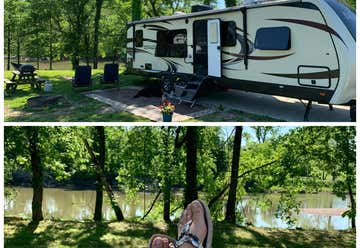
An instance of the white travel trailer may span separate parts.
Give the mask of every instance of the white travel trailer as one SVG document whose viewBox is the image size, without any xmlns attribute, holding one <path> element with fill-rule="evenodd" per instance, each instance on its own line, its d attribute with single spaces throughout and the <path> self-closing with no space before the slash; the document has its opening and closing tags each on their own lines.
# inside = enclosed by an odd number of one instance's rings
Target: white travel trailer
<svg viewBox="0 0 360 248">
<path fill-rule="evenodd" d="M 340 0 L 278 0 L 276 1 L 256 1 L 251 4 L 218 10 L 213 10 L 206 6 L 194 6 L 190 14 L 178 13 L 174 15 L 135 21 L 128 24 L 127 39 L 127 61 L 132 70 L 144 73 L 154 73 L 163 78 L 164 89 L 180 100 L 193 102 L 202 83 L 209 80 L 230 88 L 267 94 L 291 97 L 309 101 L 304 118 L 307 119 L 313 101 L 329 104 L 349 105 L 351 117 L 355 120 L 356 78 L 356 14 Z"/>
</svg>

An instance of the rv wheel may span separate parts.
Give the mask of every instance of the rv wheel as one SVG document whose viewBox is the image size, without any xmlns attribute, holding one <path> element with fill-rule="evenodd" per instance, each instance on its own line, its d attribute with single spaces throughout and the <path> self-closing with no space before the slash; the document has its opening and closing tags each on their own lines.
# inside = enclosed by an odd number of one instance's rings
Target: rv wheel
<svg viewBox="0 0 360 248">
<path fill-rule="evenodd" d="M 350 107 L 350 117 L 352 122 L 356 122 L 356 104 L 352 105 Z"/>
<path fill-rule="evenodd" d="M 174 81 L 171 75 L 163 75 L 161 78 L 163 90 L 167 93 L 169 93 L 174 90 Z"/>
</svg>

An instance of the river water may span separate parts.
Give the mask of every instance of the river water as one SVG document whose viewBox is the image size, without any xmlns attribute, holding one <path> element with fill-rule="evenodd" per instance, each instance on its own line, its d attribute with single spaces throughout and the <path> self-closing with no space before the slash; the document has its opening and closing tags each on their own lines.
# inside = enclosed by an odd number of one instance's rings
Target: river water
<svg viewBox="0 0 360 248">
<path fill-rule="evenodd" d="M 91 190 L 73 190 L 53 188 L 44 188 L 43 211 L 45 218 L 81 220 L 91 219 L 93 214 L 95 201 L 95 191 Z M 251 223 L 255 226 L 260 227 L 287 228 L 289 226 L 282 220 L 275 217 L 279 196 L 278 194 L 268 194 L 266 195 L 246 196 L 239 202 L 237 207 L 246 217 L 246 221 Z M 351 224 L 349 219 L 338 216 L 331 216 L 300 213 L 297 217 L 296 227 L 301 227 L 306 229 L 310 228 L 332 230 L 342 230 L 350 228 Z M 31 217 L 32 188 L 15 187 L 15 194 L 10 197 L 5 197 L 5 216 L 14 216 Z M 344 200 L 331 194 L 322 193 L 320 194 L 302 194 L 297 196 L 297 200 L 301 201 L 301 208 L 347 208 L 349 204 L 349 199 Z M 124 194 L 116 193 L 118 202 L 126 217 L 141 217 L 144 212 L 144 204 L 146 211 L 156 195 L 152 193 L 138 193 L 133 201 L 126 200 Z M 103 209 L 103 215 L 106 220 L 114 219 L 114 215 L 112 210 L 107 201 L 105 199 Z M 273 203 L 264 205 L 265 201 Z M 177 193 L 177 197 L 180 199 L 181 195 Z"/>
</svg>

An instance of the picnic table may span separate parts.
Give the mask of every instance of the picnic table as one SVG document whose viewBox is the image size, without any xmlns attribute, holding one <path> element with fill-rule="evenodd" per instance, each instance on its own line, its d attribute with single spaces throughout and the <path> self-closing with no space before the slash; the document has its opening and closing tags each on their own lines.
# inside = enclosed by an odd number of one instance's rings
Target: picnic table
<svg viewBox="0 0 360 248">
<path fill-rule="evenodd" d="M 44 84 L 46 80 L 41 78 L 37 76 L 37 74 L 32 71 L 32 72 L 13 70 L 12 72 L 13 76 L 11 80 L 5 79 L 4 82 L 6 86 L 5 91 L 10 94 L 14 94 L 16 91 L 18 85 L 23 85 L 30 84 L 32 88 L 41 89 L 42 85 Z"/>
</svg>

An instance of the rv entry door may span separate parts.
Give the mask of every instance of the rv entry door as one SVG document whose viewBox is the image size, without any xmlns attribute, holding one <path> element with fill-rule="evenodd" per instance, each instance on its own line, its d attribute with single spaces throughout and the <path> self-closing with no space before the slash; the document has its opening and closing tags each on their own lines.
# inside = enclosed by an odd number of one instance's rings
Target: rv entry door
<svg viewBox="0 0 360 248">
<path fill-rule="evenodd" d="M 208 75 L 211 76 L 217 77 L 221 77 L 221 49 L 220 24 L 220 20 L 218 19 L 214 19 L 212 20 L 208 20 L 207 26 L 208 34 Z"/>
</svg>

